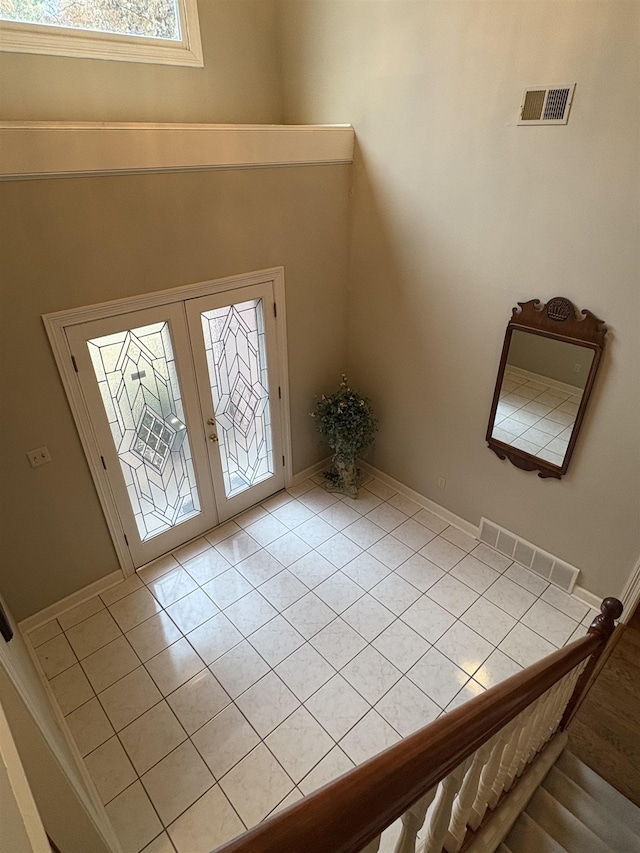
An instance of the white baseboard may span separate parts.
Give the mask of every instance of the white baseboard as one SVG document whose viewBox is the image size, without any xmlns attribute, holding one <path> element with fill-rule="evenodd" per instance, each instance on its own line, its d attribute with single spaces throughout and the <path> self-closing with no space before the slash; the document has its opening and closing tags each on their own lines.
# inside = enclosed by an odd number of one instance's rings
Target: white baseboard
<svg viewBox="0 0 640 853">
<path fill-rule="evenodd" d="M 292 476 L 291 481 L 286 484 L 287 487 L 291 486 L 295 486 L 307 479 L 321 472 L 331 464 L 331 456 L 329 456 L 311 466 L 308 467 L 297 473 Z"/>
<path fill-rule="evenodd" d="M 572 594 L 586 604 L 600 613 L 600 607 L 602 602 L 602 598 L 596 595 L 580 585 L 576 584 L 572 590 Z"/>
<path fill-rule="evenodd" d="M 115 585 L 125 579 L 122 570 L 118 570 L 90 584 L 19 622 L 19 627 L 24 635 L 45 624 L 58 616 Z"/>
<path fill-rule="evenodd" d="M 365 461 L 359 460 L 358 465 L 377 479 L 393 488 L 399 493 L 436 515 L 447 523 L 456 527 L 475 538 L 478 538 L 478 527 L 465 520 L 386 474 Z"/>
</svg>

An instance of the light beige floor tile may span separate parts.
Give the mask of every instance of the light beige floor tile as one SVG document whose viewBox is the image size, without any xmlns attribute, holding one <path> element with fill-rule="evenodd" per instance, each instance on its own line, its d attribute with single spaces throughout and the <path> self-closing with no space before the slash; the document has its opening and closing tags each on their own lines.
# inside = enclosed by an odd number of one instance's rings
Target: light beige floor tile
<svg viewBox="0 0 640 853">
<path fill-rule="evenodd" d="M 305 796 L 309 794 L 352 769 L 355 765 L 339 746 L 336 746 L 326 755 L 300 783 L 299 787 Z"/>
<path fill-rule="evenodd" d="M 303 702 L 332 677 L 335 673 L 334 668 L 307 642 L 305 645 L 298 649 L 275 668 L 275 671 L 299 700 Z"/>
<path fill-rule="evenodd" d="M 240 526 L 233 521 L 228 521 L 218 526 L 205 534 L 205 539 L 213 546 L 234 534 L 240 532 L 241 530 Z"/>
<path fill-rule="evenodd" d="M 343 572 L 361 587 L 366 590 L 370 589 L 381 581 L 390 573 L 390 569 L 374 557 L 371 553 L 365 552 L 356 557 L 341 568 Z"/>
<path fill-rule="evenodd" d="M 304 707 L 300 707 L 283 722 L 266 738 L 265 743 L 294 782 L 299 782 L 335 745 L 333 740 L 308 711 Z"/>
<path fill-rule="evenodd" d="M 163 610 L 127 632 L 126 637 L 143 663 L 182 637 L 181 632 L 168 615 Z"/>
<path fill-rule="evenodd" d="M 311 590 L 313 588 L 332 575 L 336 570 L 336 566 L 317 551 L 313 551 L 290 565 L 289 571 Z"/>
<path fill-rule="evenodd" d="M 342 738 L 339 744 L 344 751 L 356 764 L 360 764 L 396 743 L 401 739 L 399 734 L 373 708 Z"/>
<path fill-rule="evenodd" d="M 214 785 L 214 778 L 191 742 L 185 741 L 140 778 L 165 827 L 174 820 Z"/>
<path fill-rule="evenodd" d="M 438 650 L 432 647 L 407 673 L 408 678 L 412 681 L 430 698 L 441 708 L 445 708 L 454 697 L 467 682 L 469 677 L 461 668 L 457 666 Z"/>
<path fill-rule="evenodd" d="M 85 763 L 95 784 L 103 803 L 107 803 L 133 783 L 138 777 L 121 744 L 117 737 L 112 737 L 85 757 Z"/>
<path fill-rule="evenodd" d="M 60 625 L 56 619 L 52 619 L 52 620 L 28 633 L 27 637 L 33 649 L 61 634 L 62 630 Z"/>
<path fill-rule="evenodd" d="M 364 638 L 341 618 L 337 618 L 311 638 L 310 643 L 335 669 L 339 670 L 361 651 L 368 644 Z"/>
<path fill-rule="evenodd" d="M 487 689 L 493 686 L 520 671 L 522 667 L 498 649 L 496 649 L 487 659 L 474 675 L 474 679 Z"/>
<path fill-rule="evenodd" d="M 130 594 L 111 605 L 108 609 L 124 633 L 151 617 L 162 609 L 150 591 L 145 587 Z M 162 579 L 152 583 L 159 583 Z"/>
<path fill-rule="evenodd" d="M 261 737 L 265 737 L 281 722 L 300 705 L 299 701 L 279 677 L 272 671 L 237 698 L 236 703 L 242 712 Z"/>
<path fill-rule="evenodd" d="M 251 634 L 277 615 L 277 611 L 258 591 L 254 590 L 236 602 L 225 609 L 225 615 L 245 637 Z"/>
<path fill-rule="evenodd" d="M 164 832 L 143 849 L 142 853 L 175 853 L 175 848 L 166 832 Z"/>
<path fill-rule="evenodd" d="M 437 718 L 441 712 L 440 707 L 430 699 L 410 680 L 404 677 L 393 686 L 386 695 L 381 698 L 375 707 L 379 714 L 403 737 L 412 734 Z"/>
<path fill-rule="evenodd" d="M 480 665 L 484 662 L 494 649 L 494 646 L 462 622 L 457 622 L 436 642 L 435 647 L 462 669 L 469 675 L 473 675 Z"/>
<path fill-rule="evenodd" d="M 175 690 L 205 668 L 205 664 L 186 639 L 182 638 L 146 662 L 146 668 L 162 693 L 166 696 Z"/>
<path fill-rule="evenodd" d="M 78 748 L 83 757 L 114 735 L 114 731 L 108 719 L 97 698 L 93 698 L 69 714 L 66 718 L 67 723 Z"/>
<path fill-rule="evenodd" d="M 166 608 L 166 613 L 175 623 L 182 633 L 186 634 L 198 627 L 218 613 L 218 608 L 203 589 L 196 589 Z"/>
<path fill-rule="evenodd" d="M 429 648 L 429 643 L 406 624 L 397 619 L 371 643 L 382 654 L 401 671 L 405 672 L 416 663 Z"/>
<path fill-rule="evenodd" d="M 216 677 L 233 700 L 254 684 L 269 671 L 270 667 L 249 642 L 245 640 L 220 657 L 210 665 L 211 671 Z"/>
<path fill-rule="evenodd" d="M 336 618 L 337 614 L 311 591 L 305 596 L 300 599 L 284 611 L 283 616 L 307 639 L 312 637 L 319 631 Z"/>
<path fill-rule="evenodd" d="M 115 730 L 119 731 L 148 710 L 154 705 L 161 701 L 162 695 L 147 672 L 144 667 L 140 666 L 101 692 L 98 697 Z"/>
<path fill-rule="evenodd" d="M 195 733 L 191 738 L 194 744 L 216 778 L 219 779 L 256 746 L 260 741 L 259 736 L 249 724 L 236 705 L 231 704 Z"/>
<path fill-rule="evenodd" d="M 86 658 L 82 662 L 82 666 L 92 686 L 96 693 L 100 692 L 140 665 L 139 659 L 124 636 L 120 637 Z"/>
<path fill-rule="evenodd" d="M 244 832 L 245 827 L 217 784 L 205 794 L 167 829 L 178 853 L 209 853 Z"/>
<path fill-rule="evenodd" d="M 304 644 L 305 640 L 282 616 L 278 615 L 249 636 L 249 641 L 270 666 L 274 667 L 286 658 L 291 653 Z"/>
<path fill-rule="evenodd" d="M 337 613 L 341 613 L 366 593 L 365 591 L 341 571 L 337 571 L 315 588 L 314 593 Z"/>
<path fill-rule="evenodd" d="M 499 644 L 516 623 L 515 619 L 482 596 L 461 616 L 462 621 L 495 646 Z"/>
<path fill-rule="evenodd" d="M 341 674 L 367 701 L 370 705 L 374 705 L 401 677 L 402 673 L 385 658 L 372 646 L 368 646 L 341 670 Z"/>
<path fill-rule="evenodd" d="M 104 609 L 105 605 L 99 596 L 96 596 L 63 613 L 58 617 L 58 621 L 63 630 L 67 631 L 70 628 L 86 619 Z"/>
<path fill-rule="evenodd" d="M 188 634 L 187 638 L 196 651 L 206 664 L 210 664 L 243 640 L 243 636 L 238 630 L 227 618 L 222 612 Z"/>
<path fill-rule="evenodd" d="M 166 698 L 170 706 L 189 735 L 194 733 L 230 703 L 230 698 L 214 677 L 208 670 L 204 670 L 192 678 Z"/>
<path fill-rule="evenodd" d="M 180 568 L 166 574 L 148 584 L 149 589 L 162 607 L 167 607 L 185 596 L 197 588 L 197 583 L 184 568 Z"/>
<path fill-rule="evenodd" d="M 479 598 L 479 594 L 449 573 L 447 574 L 427 591 L 426 595 L 454 616 L 458 618 Z M 487 568 L 488 572 L 492 570 Z"/>
<path fill-rule="evenodd" d="M 403 612 L 420 597 L 420 592 L 410 583 L 394 572 L 389 575 L 369 591 L 371 595 L 395 615 L 398 616 Z"/>
<path fill-rule="evenodd" d="M 137 781 L 111 801 L 106 807 L 107 814 L 112 824 L 125 853 L 138 853 L 153 839 L 162 831 L 162 826 L 140 782 Z"/>
<path fill-rule="evenodd" d="M 218 576 L 208 583 L 204 585 L 203 589 L 216 605 L 218 608 L 223 609 L 232 604 L 253 590 L 253 586 L 234 568 L 230 568 L 228 571 Z"/>
<path fill-rule="evenodd" d="M 342 618 L 361 635 L 370 642 L 394 621 L 395 617 L 390 611 L 368 593 L 353 604 L 342 614 Z"/>
<path fill-rule="evenodd" d="M 66 633 L 67 638 L 77 656 L 81 660 L 120 636 L 122 632 L 110 614 L 106 609 L 101 611 L 69 629 Z"/>
<path fill-rule="evenodd" d="M 68 714 L 93 697 L 94 692 L 83 671 L 80 664 L 75 664 L 62 672 L 51 680 L 50 684 L 62 713 Z"/>
<path fill-rule="evenodd" d="M 140 577 L 136 574 L 130 576 L 101 593 L 101 598 L 104 604 L 108 606 L 125 597 L 131 593 L 143 587 L 143 583 Z"/>
<path fill-rule="evenodd" d="M 139 774 L 144 773 L 186 739 L 186 734 L 166 702 L 163 701 L 152 708 L 121 731 L 120 738 L 134 766 Z"/>
<path fill-rule="evenodd" d="M 294 787 L 293 782 L 266 747 L 261 743 L 220 780 L 220 786 L 246 825 L 252 827 L 266 816 Z"/>
<path fill-rule="evenodd" d="M 264 583 L 259 588 L 260 594 L 268 600 L 270 604 L 279 611 L 283 610 L 305 595 L 310 590 L 294 575 L 285 569 L 271 579 Z"/>
<path fill-rule="evenodd" d="M 229 562 L 214 548 L 210 548 L 183 564 L 185 569 L 192 578 L 201 586 L 226 571 L 231 567 Z"/>
<path fill-rule="evenodd" d="M 332 737 L 337 740 L 341 737 L 366 714 L 370 706 L 339 673 L 331 679 L 305 702 L 305 706 Z"/>
</svg>

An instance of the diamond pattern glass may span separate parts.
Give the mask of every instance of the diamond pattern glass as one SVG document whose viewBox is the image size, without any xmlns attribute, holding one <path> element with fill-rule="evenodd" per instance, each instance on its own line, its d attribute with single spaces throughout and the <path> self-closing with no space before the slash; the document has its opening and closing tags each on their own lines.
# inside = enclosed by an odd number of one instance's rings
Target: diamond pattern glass
<svg viewBox="0 0 640 853">
<path fill-rule="evenodd" d="M 89 340 L 87 344 L 124 477 L 141 540 L 145 541 L 197 515 L 201 509 L 197 489 L 168 322 L 162 322 Z"/>
<path fill-rule="evenodd" d="M 214 406 L 226 497 L 231 498 L 273 475 L 274 467 L 268 387 L 265 331 L 262 298 L 204 312 L 201 316 L 211 391 Z"/>
</svg>

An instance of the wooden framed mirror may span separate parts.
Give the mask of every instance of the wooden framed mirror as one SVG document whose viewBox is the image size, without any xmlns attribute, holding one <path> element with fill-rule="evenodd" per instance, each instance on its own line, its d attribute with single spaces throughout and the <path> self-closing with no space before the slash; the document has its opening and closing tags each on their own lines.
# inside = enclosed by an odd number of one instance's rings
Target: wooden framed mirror
<svg viewBox="0 0 640 853">
<path fill-rule="evenodd" d="M 567 471 L 586 411 L 603 350 L 606 331 L 603 321 L 587 310 L 582 310 L 579 317 L 574 306 L 567 298 L 555 297 L 546 304 L 536 300 L 520 303 L 513 310 L 506 332 L 492 404 L 486 438 L 488 445 L 498 456 L 527 471 L 537 470 L 539 477 L 560 479 Z"/>
</svg>

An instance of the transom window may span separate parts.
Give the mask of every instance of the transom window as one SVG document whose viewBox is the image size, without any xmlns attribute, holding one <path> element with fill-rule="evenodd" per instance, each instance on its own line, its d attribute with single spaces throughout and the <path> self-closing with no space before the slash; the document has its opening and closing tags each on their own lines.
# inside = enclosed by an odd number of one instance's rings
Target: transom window
<svg viewBox="0 0 640 853">
<path fill-rule="evenodd" d="M 0 50 L 159 63 L 203 66 L 197 13 L 197 0 L 0 0 Z"/>
</svg>

